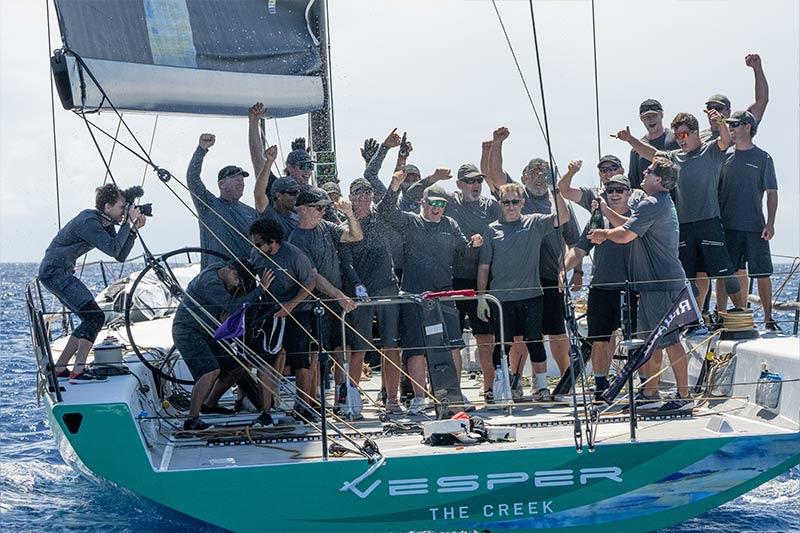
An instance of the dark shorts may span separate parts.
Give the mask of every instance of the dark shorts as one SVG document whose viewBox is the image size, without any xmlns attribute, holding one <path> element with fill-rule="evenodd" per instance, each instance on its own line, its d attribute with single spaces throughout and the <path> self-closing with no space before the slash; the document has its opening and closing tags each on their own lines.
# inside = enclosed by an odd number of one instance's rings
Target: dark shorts
<svg viewBox="0 0 800 533">
<path fill-rule="evenodd" d="M 564 319 L 564 296 L 558 289 L 558 281 L 541 278 L 540 281 L 543 288 L 543 308 L 541 332 L 544 335 L 557 335 L 566 333 L 566 329 Z"/>
<path fill-rule="evenodd" d="M 403 361 L 412 356 L 425 355 L 426 351 L 426 340 L 424 332 L 424 322 L 422 309 L 416 304 L 401 304 L 401 319 L 404 325 L 402 336 L 403 352 Z M 441 302 L 441 309 L 443 318 L 444 334 L 451 349 L 458 349 L 464 347 L 463 337 L 458 318 L 458 311 L 452 301 Z"/>
<path fill-rule="evenodd" d="M 40 278 L 40 282 L 54 295 L 60 300 L 65 307 L 78 316 L 81 322 L 71 333 L 71 336 L 94 342 L 105 323 L 105 315 L 95 301 L 93 296 L 89 290 L 75 275 L 66 274 Z"/>
<path fill-rule="evenodd" d="M 526 343 L 531 361 L 538 363 L 546 361 L 546 354 L 543 342 L 541 329 L 544 298 L 540 296 L 534 298 L 515 301 L 502 302 L 503 313 L 504 341 L 507 347 L 515 336 L 521 336 Z M 495 333 L 497 340 L 501 338 L 499 327 L 499 320 L 496 320 L 497 326 Z"/>
<path fill-rule="evenodd" d="M 310 310 L 310 332 L 314 338 L 311 347 L 312 351 L 318 351 L 317 341 L 320 340 L 324 349 L 329 352 L 343 345 L 341 324 L 342 310 L 338 303 L 332 302 L 326 302 L 327 307 L 320 320 L 318 332 L 317 316 Z"/>
<path fill-rule="evenodd" d="M 494 328 L 491 315 L 488 321 L 481 320 L 477 315 L 477 300 L 465 300 L 455 302 L 459 315 L 459 320 L 462 330 L 470 328 L 473 335 L 494 334 Z M 477 282 L 475 279 L 453 278 L 453 290 L 473 289 L 477 289 Z"/>
<path fill-rule="evenodd" d="M 638 319 L 638 337 L 646 340 L 652 331 L 658 327 L 671 308 L 673 303 L 681 293 L 681 290 L 673 291 L 640 291 L 639 296 Z M 658 348 L 665 348 L 680 342 L 680 329 L 675 331 L 661 338 L 658 344 Z"/>
<path fill-rule="evenodd" d="M 360 335 L 356 335 L 353 331 L 348 331 L 348 336 L 350 340 L 350 345 L 354 351 L 366 351 L 373 348 L 363 338 L 367 339 L 378 347 L 385 348 L 398 348 L 400 344 L 399 324 L 400 320 L 400 304 L 392 305 L 360 306 L 348 314 L 348 320 L 351 325 Z M 372 298 L 378 299 L 385 296 L 395 296 L 399 293 L 396 287 L 389 287 L 370 294 Z M 377 342 L 373 342 L 373 321 L 377 317 L 380 338 Z"/>
<path fill-rule="evenodd" d="M 295 311 L 291 316 L 286 318 L 283 332 L 282 347 L 286 354 L 286 362 L 293 371 L 299 368 L 309 368 L 310 364 L 309 350 L 310 340 L 307 331 L 310 332 L 310 311 Z M 267 346 L 277 346 L 278 329 L 273 336 L 272 331 L 274 321 L 273 316 L 278 308 L 271 305 L 268 311 L 264 309 L 256 316 L 247 316 L 252 329 L 249 325 L 246 337 L 248 349 L 259 359 L 274 367 L 280 352 L 271 355 L 265 347 L 265 338 L 270 337 L 266 342 Z"/>
<path fill-rule="evenodd" d="M 587 316 L 589 341 L 608 341 L 615 330 L 621 327 L 621 297 L 623 291 L 619 290 L 599 289 L 590 287 L 588 298 L 588 307 Z M 637 294 L 632 292 L 631 319 L 632 331 L 636 331 L 637 319 Z"/>
<path fill-rule="evenodd" d="M 747 268 L 749 276 L 753 278 L 768 277 L 773 273 L 773 267 L 769 241 L 761 238 L 761 232 L 751 232 L 725 229 L 724 233 L 727 252 L 732 263 L 737 270 Z"/>
<path fill-rule="evenodd" d="M 711 278 L 729 276 L 735 273 L 734 269 L 725 246 L 725 236 L 719 217 L 690 223 L 680 224 L 679 251 L 679 257 L 687 278 L 696 278 L 698 272 L 706 272 Z"/>
<path fill-rule="evenodd" d="M 180 353 L 192 376 L 196 381 L 207 373 L 217 370 L 228 372 L 241 367 L 235 358 L 224 349 L 221 343 L 216 341 L 198 327 L 189 326 L 179 323 L 174 323 L 172 330 L 173 342 Z"/>
</svg>

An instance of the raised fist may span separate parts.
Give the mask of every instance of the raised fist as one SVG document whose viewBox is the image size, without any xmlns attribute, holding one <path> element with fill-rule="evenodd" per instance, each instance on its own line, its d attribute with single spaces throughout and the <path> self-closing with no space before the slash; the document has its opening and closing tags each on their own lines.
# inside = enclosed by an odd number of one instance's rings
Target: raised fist
<svg viewBox="0 0 800 533">
<path fill-rule="evenodd" d="M 258 102 L 249 108 L 248 112 L 248 116 L 249 120 L 254 121 L 261 119 L 266 117 L 266 111 L 262 102 Z"/>
<path fill-rule="evenodd" d="M 215 144 L 215 135 L 208 133 L 202 133 L 199 139 L 199 147 L 207 150 Z"/>
</svg>

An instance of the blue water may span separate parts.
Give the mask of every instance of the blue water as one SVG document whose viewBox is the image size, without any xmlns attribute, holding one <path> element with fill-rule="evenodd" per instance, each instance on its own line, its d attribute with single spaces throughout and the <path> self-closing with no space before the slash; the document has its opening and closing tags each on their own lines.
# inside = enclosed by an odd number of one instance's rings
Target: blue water
<svg viewBox="0 0 800 533">
<path fill-rule="evenodd" d="M 31 351 L 30 334 L 24 306 L 24 284 L 35 275 L 36 266 L 29 264 L 0 264 L 0 531 L 110 530 L 125 531 L 219 531 L 213 527 L 111 486 L 92 481 L 80 476 L 63 462 L 56 448 L 42 408 L 37 405 L 35 389 L 35 364 Z M 664 531 L 728 532 L 734 529 L 741 531 L 800 531 L 800 468 L 796 468 L 739 498 L 702 516 Z M 87 273 L 85 282 L 97 291 L 102 286 L 99 272 Z M 797 289 L 796 280 L 787 293 L 793 299 Z"/>
</svg>

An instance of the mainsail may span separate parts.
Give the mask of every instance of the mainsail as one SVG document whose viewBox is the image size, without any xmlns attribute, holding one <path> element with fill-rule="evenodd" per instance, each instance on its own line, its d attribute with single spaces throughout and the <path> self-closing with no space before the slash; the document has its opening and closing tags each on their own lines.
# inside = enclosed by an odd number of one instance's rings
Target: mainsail
<svg viewBox="0 0 800 533">
<path fill-rule="evenodd" d="M 54 55 L 52 63 L 60 98 L 65 109 L 90 111 L 110 105 L 86 71 L 90 71 L 119 111 L 243 116 L 254 101 L 263 101 L 271 117 L 284 117 L 304 114 L 321 108 L 324 104 L 323 65 L 317 38 L 312 31 L 319 23 L 318 5 L 312 0 L 54 0 L 65 51 Z"/>
</svg>

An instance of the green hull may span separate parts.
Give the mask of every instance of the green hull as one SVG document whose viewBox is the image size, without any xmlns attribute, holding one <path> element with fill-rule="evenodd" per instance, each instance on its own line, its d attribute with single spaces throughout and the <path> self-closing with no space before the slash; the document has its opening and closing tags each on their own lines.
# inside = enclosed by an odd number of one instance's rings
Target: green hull
<svg viewBox="0 0 800 533">
<path fill-rule="evenodd" d="M 126 404 L 67 406 L 69 412 L 80 412 L 84 418 L 78 433 L 70 434 L 61 418 L 66 408 L 58 403 L 50 413 L 50 422 L 63 450 L 67 442 L 79 460 L 92 473 L 147 498 L 207 522 L 236 531 L 438 531 L 560 528 L 566 530 L 590 525 L 596 530 L 645 531 L 681 522 L 731 500 L 800 463 L 800 433 L 745 437 L 725 437 L 680 441 L 599 445 L 594 453 L 576 454 L 573 447 L 451 454 L 393 458 L 351 490 L 339 490 L 367 470 L 366 460 L 305 461 L 292 464 L 247 467 L 239 466 L 176 471 L 154 471 L 130 412 Z"/>
</svg>

